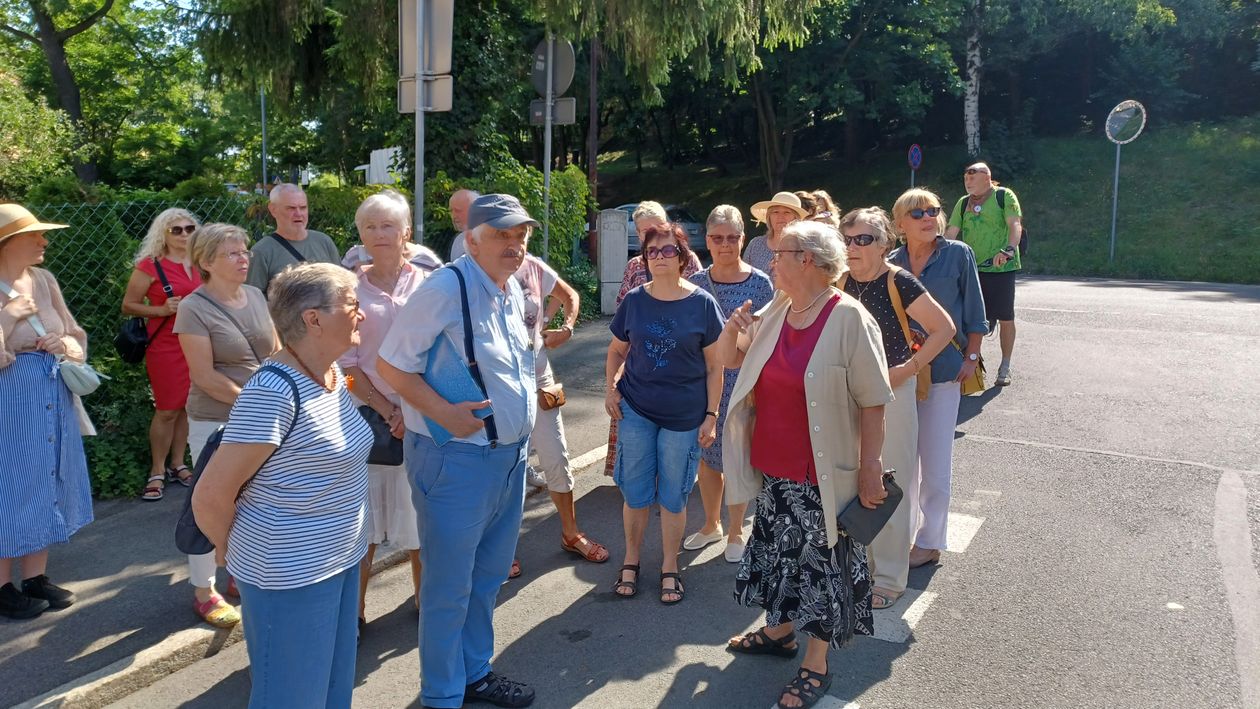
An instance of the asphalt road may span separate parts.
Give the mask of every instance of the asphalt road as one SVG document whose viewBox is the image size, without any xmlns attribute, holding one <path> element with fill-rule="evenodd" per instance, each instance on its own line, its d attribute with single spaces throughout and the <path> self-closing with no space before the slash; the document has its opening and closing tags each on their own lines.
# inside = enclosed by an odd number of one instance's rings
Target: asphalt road
<svg viewBox="0 0 1260 709">
<path fill-rule="evenodd" d="M 956 448 L 950 547 L 940 565 L 911 572 L 911 591 L 893 610 L 877 614 L 877 635 L 830 654 L 834 683 L 822 707 L 1260 707 L 1260 419 L 1259 402 L 1260 287 L 1036 279 L 1020 282 L 1014 385 L 963 400 Z M 721 649 L 727 637 L 759 626 L 759 614 L 731 599 L 733 570 L 715 547 L 682 555 L 687 600 L 670 608 L 657 602 L 651 562 L 645 562 L 640 595 L 623 601 L 609 592 L 621 551 L 620 495 L 602 474 L 602 459 L 578 476 L 579 520 L 588 533 L 614 550 L 609 565 L 586 564 L 559 550 L 559 525 L 544 494 L 530 496 L 519 550 L 525 576 L 504 586 L 497 615 L 496 670 L 535 684 L 539 707 L 770 707 L 795 667 L 792 661 L 730 655 Z M 356 707 L 419 707 L 415 619 L 406 567 L 393 567 L 372 580 L 368 626 L 359 656 Z M 244 706 L 249 685 L 245 647 L 238 645 L 162 680 L 114 706 L 150 708 Z M 607 330 L 591 324 L 553 358 L 571 401 L 564 410 L 574 456 L 606 443 L 606 419 L 602 411 L 602 362 Z M 26 682 L 22 655 L 4 654 L 20 641 L 11 624 L 0 625 L 0 681 Z M 92 629 L 121 645 L 142 633 L 129 627 Z M 645 559 L 660 558 L 656 521 L 649 530 Z M 107 647 L 79 631 L 73 648 Z M 699 525 L 699 495 L 692 495 L 690 530 Z M 53 669 L 80 660 L 43 654 Z M 997 340 L 985 340 L 985 352 L 996 365 Z M 55 625 L 38 631 L 54 638 Z"/>
</svg>

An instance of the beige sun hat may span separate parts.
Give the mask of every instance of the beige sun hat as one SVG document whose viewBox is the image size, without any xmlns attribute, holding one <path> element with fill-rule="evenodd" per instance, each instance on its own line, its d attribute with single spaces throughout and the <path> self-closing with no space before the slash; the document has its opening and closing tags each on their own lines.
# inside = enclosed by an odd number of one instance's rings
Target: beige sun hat
<svg viewBox="0 0 1260 709">
<path fill-rule="evenodd" d="M 0 204 L 0 243 L 11 237 L 24 233 L 67 228 L 67 225 L 41 222 L 28 210 L 20 205 L 11 203 Z"/>
<path fill-rule="evenodd" d="M 770 200 L 756 203 L 749 209 L 752 216 L 757 222 L 765 222 L 768 210 L 772 207 L 779 206 L 787 208 L 797 214 L 800 219 L 806 218 L 808 213 L 802 206 L 800 199 L 794 193 L 786 191 L 777 192 Z"/>
</svg>

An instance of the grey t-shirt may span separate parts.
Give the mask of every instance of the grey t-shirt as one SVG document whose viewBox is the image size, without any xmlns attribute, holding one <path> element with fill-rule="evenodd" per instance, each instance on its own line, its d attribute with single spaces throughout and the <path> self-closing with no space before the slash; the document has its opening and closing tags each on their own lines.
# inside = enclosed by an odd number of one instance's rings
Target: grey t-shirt
<svg viewBox="0 0 1260 709">
<path fill-rule="evenodd" d="M 245 334 L 212 303 L 198 293 L 211 297 L 202 286 L 180 302 L 173 331 L 177 334 L 187 334 L 208 337 L 211 344 L 214 370 L 241 386 L 261 364 L 255 356 L 254 349 L 263 360 L 271 354 L 274 343 L 274 329 L 262 291 L 249 285 L 242 285 L 242 291 L 246 294 L 247 305 L 239 311 L 224 305 L 244 330 Z M 191 418 L 200 421 L 227 421 L 232 404 L 218 401 L 190 382 L 186 411 Z"/>
<path fill-rule="evenodd" d="M 289 251 L 269 233 L 257 241 L 251 249 L 251 261 L 246 283 L 259 289 L 265 294 L 272 278 L 286 268 L 298 262 Z M 306 262 L 322 262 L 340 265 L 340 257 L 336 245 L 328 235 L 315 230 L 308 230 L 306 239 L 299 241 L 285 241 L 302 255 Z"/>
</svg>

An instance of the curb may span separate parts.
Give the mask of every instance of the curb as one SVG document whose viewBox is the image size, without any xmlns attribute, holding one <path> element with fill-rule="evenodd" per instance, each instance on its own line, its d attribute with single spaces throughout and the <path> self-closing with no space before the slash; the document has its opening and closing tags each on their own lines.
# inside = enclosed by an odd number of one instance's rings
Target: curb
<svg viewBox="0 0 1260 709">
<path fill-rule="evenodd" d="M 100 709 L 191 665 L 199 660 L 211 657 L 242 640 L 243 634 L 239 624 L 230 629 L 213 629 L 203 626 L 186 629 L 171 636 L 156 645 L 64 684 L 44 694 L 12 706 L 10 709 Z M 407 559 L 406 553 L 401 550 L 394 550 L 374 560 L 371 574 L 376 574 Z"/>
</svg>

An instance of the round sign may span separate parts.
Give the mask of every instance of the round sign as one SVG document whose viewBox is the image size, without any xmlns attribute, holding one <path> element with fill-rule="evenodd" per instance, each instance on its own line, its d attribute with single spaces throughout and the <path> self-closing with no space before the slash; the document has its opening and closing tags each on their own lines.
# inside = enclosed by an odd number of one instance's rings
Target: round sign
<svg viewBox="0 0 1260 709">
<path fill-rule="evenodd" d="M 912 144 L 909 149 L 907 155 L 908 162 L 911 170 L 917 171 L 921 166 L 923 159 L 923 153 L 919 144 Z"/>
<path fill-rule="evenodd" d="M 561 96 L 570 86 L 575 74 L 575 52 L 572 44 L 566 40 L 554 39 L 552 75 L 552 90 L 554 96 Z M 531 76 L 532 85 L 541 96 L 546 97 L 547 83 L 547 47 L 548 41 L 545 39 L 538 44 L 533 53 Z"/>
<path fill-rule="evenodd" d="M 1139 136 L 1144 128 L 1147 116 L 1145 107 L 1136 100 L 1126 100 L 1117 105 L 1109 114 L 1106 121 L 1105 130 L 1108 139 L 1117 144 L 1126 144 L 1131 142 Z"/>
</svg>

